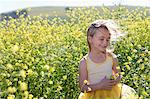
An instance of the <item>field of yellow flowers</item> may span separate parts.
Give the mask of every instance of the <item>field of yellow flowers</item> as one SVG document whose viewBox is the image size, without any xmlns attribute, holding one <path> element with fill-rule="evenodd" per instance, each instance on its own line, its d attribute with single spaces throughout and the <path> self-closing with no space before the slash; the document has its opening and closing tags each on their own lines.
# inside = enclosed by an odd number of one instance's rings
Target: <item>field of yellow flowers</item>
<svg viewBox="0 0 150 99">
<path fill-rule="evenodd" d="M 9 22 L 5 20 L 0 23 L 0 98 L 9 99 L 76 99 L 80 92 L 78 85 L 78 67 L 80 59 L 86 54 L 88 50 L 86 42 L 86 31 L 89 24 L 93 21 L 97 19 L 111 19 L 116 21 L 120 26 L 122 32 L 129 33 L 124 37 L 112 44 L 115 48 L 114 52 L 118 57 L 119 61 L 119 65 L 122 71 L 123 77 L 122 82 L 134 88 L 141 99 L 149 98 L 150 92 L 150 39 L 150 19 L 149 14 L 150 10 L 145 8 L 141 9 L 137 9 L 129 11 L 126 7 L 118 7 L 112 10 L 106 7 L 101 8 L 103 9 L 91 8 L 75 8 L 68 10 L 65 20 L 58 17 L 51 19 L 47 17 L 36 16 L 32 17 L 28 16 L 25 19 L 23 15 L 16 19 L 10 18 Z"/>
</svg>

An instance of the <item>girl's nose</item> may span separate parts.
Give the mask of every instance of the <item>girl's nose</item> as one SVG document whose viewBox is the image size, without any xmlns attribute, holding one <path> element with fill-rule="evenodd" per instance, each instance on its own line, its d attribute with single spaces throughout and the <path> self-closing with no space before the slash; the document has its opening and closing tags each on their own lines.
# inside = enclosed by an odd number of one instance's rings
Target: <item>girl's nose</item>
<svg viewBox="0 0 150 99">
<path fill-rule="evenodd" d="M 106 40 L 104 40 L 103 45 L 105 47 L 107 47 L 109 42 Z"/>
</svg>

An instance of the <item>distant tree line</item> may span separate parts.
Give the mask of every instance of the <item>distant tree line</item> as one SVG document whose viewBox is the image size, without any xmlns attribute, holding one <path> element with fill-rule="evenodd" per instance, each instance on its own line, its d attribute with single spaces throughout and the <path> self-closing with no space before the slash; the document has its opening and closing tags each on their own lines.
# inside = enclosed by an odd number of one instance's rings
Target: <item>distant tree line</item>
<svg viewBox="0 0 150 99">
<path fill-rule="evenodd" d="M 18 10 L 5 13 L 2 13 L 0 14 L 1 18 L 0 16 L 0 21 L 6 20 L 10 20 L 10 18 L 16 18 L 14 19 L 19 18 L 19 16 L 23 15 L 25 17 L 29 16 L 28 15 L 28 13 L 26 9 L 24 9 L 20 10 L 18 12 Z"/>
</svg>

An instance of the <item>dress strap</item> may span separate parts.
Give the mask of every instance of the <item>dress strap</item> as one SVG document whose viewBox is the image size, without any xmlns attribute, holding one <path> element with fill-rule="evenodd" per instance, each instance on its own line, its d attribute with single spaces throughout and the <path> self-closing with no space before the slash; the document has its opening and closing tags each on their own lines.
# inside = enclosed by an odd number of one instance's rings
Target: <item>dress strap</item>
<svg viewBox="0 0 150 99">
<path fill-rule="evenodd" d="M 89 70 L 88 61 L 88 55 L 87 53 L 84 57 L 83 55 L 83 59 L 84 59 L 86 63 L 87 71 Z"/>
<path fill-rule="evenodd" d="M 108 54 L 112 59 L 112 67 L 113 67 L 115 63 L 114 60 L 115 59 L 118 57 L 112 52 L 108 52 Z"/>
<path fill-rule="evenodd" d="M 113 58 L 117 58 L 117 54 L 116 56 L 113 52 L 107 52 L 109 56 L 111 56 Z"/>
</svg>

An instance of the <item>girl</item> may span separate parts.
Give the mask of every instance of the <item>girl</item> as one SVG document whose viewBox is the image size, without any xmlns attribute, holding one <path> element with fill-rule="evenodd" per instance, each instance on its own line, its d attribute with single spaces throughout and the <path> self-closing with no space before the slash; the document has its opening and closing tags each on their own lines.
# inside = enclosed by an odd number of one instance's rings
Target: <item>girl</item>
<svg viewBox="0 0 150 99">
<path fill-rule="evenodd" d="M 123 99 L 123 92 L 121 83 L 119 83 L 121 79 L 121 75 L 120 70 L 117 69 L 117 60 L 116 55 L 107 50 L 107 46 L 108 47 L 110 43 L 110 39 L 114 32 L 115 33 L 116 32 L 117 34 L 117 30 L 114 28 L 112 27 L 114 26 L 109 24 L 113 22 L 111 22 L 107 20 L 97 20 L 90 25 L 87 31 L 87 40 L 89 48 L 89 53 L 81 59 L 79 69 L 79 83 L 81 91 L 79 98 L 80 99 L 120 99 L 121 95 Z M 131 89 L 130 87 L 126 87 L 127 89 Z M 134 98 L 129 98 L 132 99 L 136 99 Z"/>
</svg>

